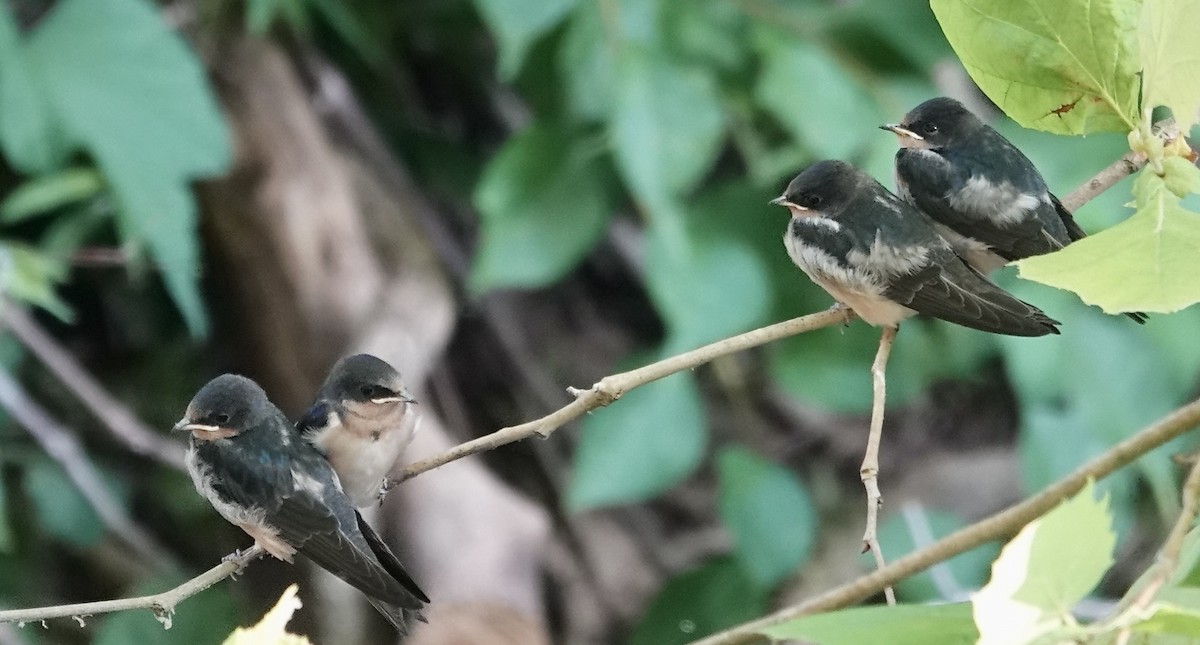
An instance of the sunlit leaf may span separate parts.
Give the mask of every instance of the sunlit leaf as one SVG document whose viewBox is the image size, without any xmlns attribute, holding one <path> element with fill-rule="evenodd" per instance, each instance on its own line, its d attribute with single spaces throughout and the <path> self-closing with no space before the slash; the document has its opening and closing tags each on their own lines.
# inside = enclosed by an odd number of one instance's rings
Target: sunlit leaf
<svg viewBox="0 0 1200 645">
<path fill-rule="evenodd" d="M 761 631 L 764 635 L 774 639 L 791 639 L 814 645 L 860 645 L 864 643 L 887 643 L 891 645 L 924 645 L 935 643 L 942 645 L 966 645 L 974 643 L 979 634 L 972 621 L 971 605 L 966 603 L 939 605 L 905 605 L 860 607 L 802 617 Z"/>
<path fill-rule="evenodd" d="M 1163 105 L 1169 107 L 1182 132 L 1187 133 L 1197 118 L 1197 112 L 1200 108 L 1200 52 L 1195 45 L 1195 34 L 1200 33 L 1200 0 L 1143 0 L 1138 31 L 1141 67 L 1144 74 L 1144 109 Z"/>
<path fill-rule="evenodd" d="M 768 593 L 745 574 L 741 566 L 730 557 L 712 560 L 669 581 L 650 604 L 628 641 L 630 645 L 681 645 L 760 615 L 767 607 Z"/>
<path fill-rule="evenodd" d="M 719 510 L 723 523 L 733 535 L 736 556 L 760 587 L 767 589 L 798 568 L 809 556 L 817 531 L 818 514 L 805 488 L 792 472 L 761 458 L 742 447 L 729 447 L 722 450 L 717 456 Z"/>
<path fill-rule="evenodd" d="M 1139 118 L 1137 105 L 1141 67 L 1137 58 L 1137 27 L 1141 3 L 1120 0 L 931 0 L 931 6 L 946 36 L 974 81 L 1003 111 L 1022 126 L 1066 134 L 1082 134 L 1107 130 L 1130 131 Z"/>
<path fill-rule="evenodd" d="M 481 246 L 472 271 L 471 284 L 477 290 L 508 286 L 538 286 L 555 281 L 574 266 L 595 243 L 603 231 L 612 207 L 609 195 L 611 172 L 595 155 L 582 154 L 572 147 L 570 134 L 550 125 L 535 124 L 513 137 L 487 166 L 475 192 L 475 201 L 483 220 Z"/>
<path fill-rule="evenodd" d="M 1116 537 L 1113 532 L 1106 498 L 1097 499 L 1090 483 L 1082 491 L 1025 527 L 1002 550 L 993 567 L 992 577 L 988 584 L 972 597 L 973 615 L 980 634 L 979 645 L 986 645 L 1024 642 L 1060 627 L 1074 605 L 1092 590 L 1112 563 Z"/>
<path fill-rule="evenodd" d="M 306 637 L 289 633 L 286 628 L 295 611 L 303 606 L 297 595 L 298 586 L 292 583 L 283 593 L 273 608 L 268 611 L 258 623 L 250 627 L 239 627 L 224 641 L 223 645 L 309 645 L 310 641 Z"/>
<path fill-rule="evenodd" d="M 1136 622 L 1132 625 L 1132 629 L 1137 632 L 1148 633 L 1165 633 L 1200 638 L 1200 608 L 1180 606 L 1175 604 L 1160 602 L 1155 602 L 1145 609 L 1147 617 Z"/>
<path fill-rule="evenodd" d="M 161 268 L 165 284 L 194 334 L 205 334 L 206 320 L 198 288 L 199 260 L 194 203 L 188 182 L 222 171 L 230 161 L 229 137 L 198 60 L 185 46 L 181 37 L 165 25 L 156 7 L 143 0 L 65 0 L 57 4 L 30 37 L 25 53 L 40 79 L 72 141 L 90 150 L 112 187 L 120 206 L 118 224 L 124 238 L 145 244 Z"/>
<path fill-rule="evenodd" d="M 1116 226 L 1072 244 L 1056 253 L 1024 259 L 1017 263 L 1022 277 L 1077 293 L 1087 303 L 1099 306 L 1106 312 L 1144 311 L 1170 313 L 1200 301 L 1200 281 L 1193 279 L 1200 269 L 1200 213 L 1185 209 L 1164 179 L 1147 167 L 1133 184 L 1138 211 L 1131 217 Z M 1168 173 L 1200 176 L 1200 170 L 1177 157 L 1163 165 Z"/>
<path fill-rule="evenodd" d="M 615 405 L 594 412 L 584 420 L 567 494 L 568 506 L 577 511 L 598 507 L 640 501 L 653 497 L 679 482 L 697 468 L 704 454 L 707 438 L 703 406 L 694 378 L 689 374 L 677 374 L 626 393 Z"/>
</svg>

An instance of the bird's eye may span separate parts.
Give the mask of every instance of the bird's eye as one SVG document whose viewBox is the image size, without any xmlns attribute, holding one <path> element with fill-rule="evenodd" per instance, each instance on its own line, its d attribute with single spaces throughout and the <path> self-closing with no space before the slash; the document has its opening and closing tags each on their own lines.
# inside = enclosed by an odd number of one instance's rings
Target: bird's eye
<svg viewBox="0 0 1200 645">
<path fill-rule="evenodd" d="M 801 199 L 801 206 L 810 209 L 814 209 L 819 207 L 823 201 L 823 198 L 819 195 L 810 193 L 805 195 Z"/>
<path fill-rule="evenodd" d="M 371 384 L 361 386 L 361 393 L 365 399 L 371 399 L 384 398 L 394 396 L 394 393 L 382 386 Z"/>
<path fill-rule="evenodd" d="M 230 420 L 230 415 L 223 413 L 221 413 L 214 416 L 213 419 L 217 425 L 222 426 L 228 424 Z"/>
<path fill-rule="evenodd" d="M 922 127 L 922 132 L 927 135 L 937 134 L 938 130 L 938 127 L 935 123 L 927 122 Z"/>
</svg>

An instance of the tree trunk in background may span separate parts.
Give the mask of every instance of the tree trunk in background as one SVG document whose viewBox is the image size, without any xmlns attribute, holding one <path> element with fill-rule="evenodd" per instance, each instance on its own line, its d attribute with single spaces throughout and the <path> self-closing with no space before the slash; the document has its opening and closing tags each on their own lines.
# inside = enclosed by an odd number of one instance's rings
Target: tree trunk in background
<svg viewBox="0 0 1200 645">
<path fill-rule="evenodd" d="M 209 62 L 235 137 L 235 167 L 226 177 L 201 189 L 213 281 L 209 297 L 226 332 L 242 343 L 245 364 L 283 410 L 294 416 L 309 400 L 328 366 L 339 356 L 359 351 L 371 352 L 395 364 L 419 398 L 428 375 L 444 349 L 457 318 L 455 301 L 413 213 L 427 206 L 409 185 L 385 184 L 353 150 L 343 149 L 322 123 L 289 58 L 277 47 L 263 40 L 243 39 L 223 44 Z M 410 641 L 430 645 L 445 643 L 532 644 L 547 642 L 542 603 L 542 552 L 549 533 L 546 514 L 497 480 L 475 459 L 466 459 L 407 483 L 392 494 L 375 523 L 402 529 L 406 548 L 396 548 L 433 600 L 429 624 L 420 626 Z M 366 642 L 362 621 L 345 620 L 347 602 L 365 606 L 348 586 L 332 583 L 318 587 L 343 598 L 323 598 L 318 603 L 341 620 L 321 618 L 321 642 Z M 422 429 L 405 458 L 431 454 L 453 443 L 432 411 L 425 407 Z"/>
</svg>

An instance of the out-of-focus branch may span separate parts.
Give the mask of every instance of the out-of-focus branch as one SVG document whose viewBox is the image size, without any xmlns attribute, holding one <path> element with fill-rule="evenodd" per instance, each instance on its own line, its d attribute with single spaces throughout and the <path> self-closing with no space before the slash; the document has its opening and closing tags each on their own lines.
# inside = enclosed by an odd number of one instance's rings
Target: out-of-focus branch
<svg viewBox="0 0 1200 645">
<path fill-rule="evenodd" d="M 1200 424 L 1200 399 L 1180 408 L 1081 466 L 1067 476 L 1048 486 L 1032 497 L 960 530 L 927 547 L 900 558 L 880 569 L 800 603 L 697 641 L 692 645 L 732 645 L 751 642 L 759 638 L 762 630 L 811 614 L 843 608 L 878 593 L 886 587 L 977 546 L 1015 534 L 1022 527 L 1047 512 L 1063 500 L 1081 490 L 1089 480 L 1103 478 L 1152 450 Z"/>
<path fill-rule="evenodd" d="M 21 623 L 39 621 L 56 618 L 71 617 L 83 618 L 92 615 L 138 609 L 150 609 L 164 626 L 169 629 L 175 606 L 180 602 L 231 576 L 238 574 L 250 563 L 263 555 L 263 550 L 256 544 L 250 548 L 227 557 L 222 563 L 170 590 L 156 594 L 132 598 L 16 610 L 0 611 L 0 623 Z"/>
<path fill-rule="evenodd" d="M 42 447 L 50 457 L 63 467 L 68 477 L 100 518 L 106 528 L 135 552 L 160 569 L 174 565 L 173 558 L 157 541 L 131 520 L 111 494 L 77 438 L 26 393 L 8 371 L 0 370 L 0 403 L 30 434 Z"/>
<path fill-rule="evenodd" d="M 853 320 L 854 314 L 846 308 L 836 305 L 828 310 L 800 317 L 747 332 L 629 371 L 605 377 L 587 390 L 568 389 L 577 398 L 569 404 L 541 418 L 515 426 L 506 427 L 484 436 L 461 444 L 439 455 L 413 463 L 398 478 L 388 481 L 389 487 L 420 474 L 461 458 L 534 436 L 547 437 L 561 426 L 595 409 L 607 406 L 631 390 L 684 370 L 691 369 L 725 355 L 762 345 L 775 340 Z"/>
<path fill-rule="evenodd" d="M 2 301 L 0 305 L 0 322 L 50 370 L 111 432 L 121 443 L 133 452 L 156 460 L 180 471 L 184 470 L 183 447 L 168 440 L 148 427 L 124 405 L 108 393 L 52 336 L 42 329 L 28 312 L 11 301 Z"/>
</svg>

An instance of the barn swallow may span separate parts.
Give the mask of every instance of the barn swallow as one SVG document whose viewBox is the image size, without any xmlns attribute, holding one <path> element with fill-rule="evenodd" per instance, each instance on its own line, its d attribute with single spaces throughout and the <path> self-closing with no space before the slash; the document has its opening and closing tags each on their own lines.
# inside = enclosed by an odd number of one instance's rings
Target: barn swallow
<svg viewBox="0 0 1200 645">
<path fill-rule="evenodd" d="M 274 406 L 256 383 L 244 377 L 228 374 L 215 378 L 198 391 L 174 429 L 191 433 L 185 464 L 197 490 L 228 521 L 247 532 L 268 554 L 290 563 L 298 552 L 365 594 L 370 602 L 401 634 L 413 618 L 423 620 L 420 611 L 429 600 L 378 535 L 362 519 L 343 490 L 328 461 L 311 446 L 297 438 L 283 413 Z"/>
<path fill-rule="evenodd" d="M 955 248 L 956 252 L 982 273 L 989 273 L 1008 262 L 1056 251 L 1086 235 L 1056 196 L 1052 194 L 1039 171 L 1020 150 L 954 99 L 941 97 L 923 102 L 903 117 L 901 123 L 879 126 L 897 135 L 900 147 L 895 156 L 895 182 L 901 197 L 929 215 L 938 224 L 938 230 Z M 1141 324 L 1147 318 L 1142 313 L 1125 314 Z"/>
<path fill-rule="evenodd" d="M 770 203 L 787 207 L 792 217 L 783 240 L 791 259 L 816 283 L 870 324 L 894 328 L 905 318 L 920 313 L 984 331 L 1015 336 L 1039 336 L 1058 333 L 1057 323 L 1040 310 L 1004 292 L 953 252 L 950 243 L 936 232 L 933 221 L 858 169 L 840 161 L 825 160 L 808 167 L 789 183 L 783 195 Z"/>
<path fill-rule="evenodd" d="M 297 432 L 329 460 L 350 500 L 358 507 L 368 506 L 380 500 L 385 491 L 384 480 L 410 442 L 419 424 L 420 417 L 414 407 L 415 401 L 405 388 L 397 371 L 387 362 L 367 353 L 344 357 L 334 365 L 307 412 L 296 425 Z"/>
</svg>

